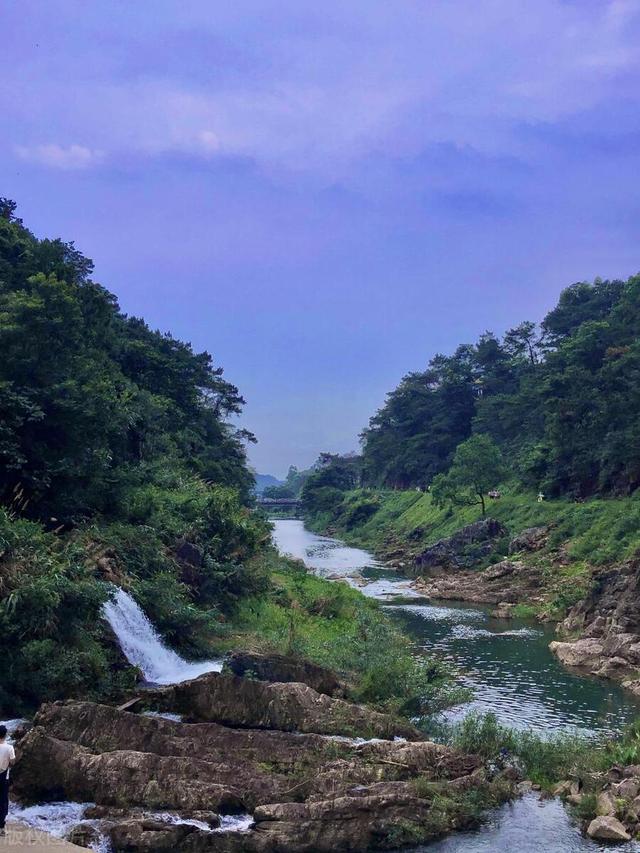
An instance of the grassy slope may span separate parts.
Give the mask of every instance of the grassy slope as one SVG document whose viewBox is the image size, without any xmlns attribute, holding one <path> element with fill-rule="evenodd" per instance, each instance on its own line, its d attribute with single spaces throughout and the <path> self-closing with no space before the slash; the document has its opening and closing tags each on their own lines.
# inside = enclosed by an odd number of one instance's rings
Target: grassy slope
<svg viewBox="0 0 640 853">
<path fill-rule="evenodd" d="M 523 616 L 541 613 L 553 619 L 563 619 L 569 608 L 587 594 L 591 586 L 593 567 L 615 564 L 640 552 L 640 496 L 617 499 L 593 499 L 582 504 L 561 500 L 547 500 L 539 504 L 533 494 L 503 493 L 503 498 L 489 503 L 488 513 L 505 525 L 510 534 L 497 543 L 493 553 L 484 559 L 479 568 L 504 558 L 508 552 L 509 538 L 526 528 L 543 525 L 552 527 L 548 543 L 544 551 L 520 556 L 524 561 L 534 563 L 543 570 L 542 602 L 534 606 L 524 603 L 518 606 L 518 614 Z M 351 543 L 374 550 L 380 556 L 411 564 L 414 556 L 439 539 L 449 536 L 463 526 L 481 517 L 479 507 L 444 509 L 434 506 L 430 495 L 413 491 L 376 493 L 358 490 L 346 494 L 342 503 L 331 511 L 307 520 L 313 530 L 334 532 Z"/>
<path fill-rule="evenodd" d="M 533 494 L 505 494 L 501 499 L 489 503 L 488 514 L 502 522 L 512 536 L 525 528 L 541 525 L 553 525 L 549 547 L 555 548 L 564 543 L 571 559 L 587 561 L 593 565 L 604 565 L 631 557 L 640 547 L 640 495 L 628 498 L 594 499 L 578 504 L 563 500 L 546 500 L 539 504 Z M 326 513 L 311 520 L 315 529 L 332 527 L 351 542 L 381 550 L 394 540 L 407 544 L 415 551 L 451 534 L 463 526 L 481 517 L 479 507 L 468 507 L 451 510 L 434 507 L 430 495 L 412 491 L 376 493 L 380 508 L 362 524 L 349 525 L 349 507 L 364 499 L 371 500 L 371 492 L 356 491 L 347 494 L 342 506 L 333 514 Z"/>
<path fill-rule="evenodd" d="M 282 558 L 272 552 L 263 557 L 271 581 L 269 591 L 241 600 L 234 614 L 224 646 L 229 649 L 243 648 L 261 652 L 270 651 L 297 655 L 333 669 L 342 674 L 351 686 L 351 698 L 373 704 L 384 710 L 409 716 L 426 715 L 459 701 L 462 697 L 446 665 L 423 654 L 416 656 L 412 645 L 385 614 L 380 605 L 346 584 L 327 581 L 307 572 L 300 562 Z"/>
</svg>

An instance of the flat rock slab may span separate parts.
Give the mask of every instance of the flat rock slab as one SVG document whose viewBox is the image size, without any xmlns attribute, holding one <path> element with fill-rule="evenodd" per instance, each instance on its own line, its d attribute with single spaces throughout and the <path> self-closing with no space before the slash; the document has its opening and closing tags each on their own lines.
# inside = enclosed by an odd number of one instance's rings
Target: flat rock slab
<svg viewBox="0 0 640 853">
<path fill-rule="evenodd" d="M 444 828 L 464 827 L 468 820 L 458 806 L 469 789 L 504 800 L 509 791 L 502 783 L 495 786 L 481 759 L 426 740 L 358 740 L 268 729 L 234 729 L 214 723 L 189 723 L 138 714 L 88 702 L 70 702 L 44 705 L 35 718 L 33 728 L 16 743 L 19 759 L 13 772 L 13 792 L 23 803 L 57 799 L 96 803 L 90 818 L 104 821 L 103 830 L 111 836 L 115 850 L 130 853 L 328 853 L 339 850 L 363 851 L 393 849 L 441 834 Z M 316 706 L 349 711 L 357 717 L 389 726 L 388 719 L 295 684 L 273 684 L 272 698 L 283 695 L 303 698 L 297 710 L 310 715 Z M 203 826 L 162 819 L 162 812 L 177 812 L 183 821 L 202 820 L 202 812 L 251 815 L 255 821 L 250 831 L 207 831 Z M 243 679 L 204 678 L 204 696 L 194 691 L 206 711 L 212 687 L 227 688 Z M 249 681 L 250 686 L 264 689 L 265 683 Z"/>
<path fill-rule="evenodd" d="M 212 722 L 231 727 L 371 738 L 391 738 L 397 736 L 412 740 L 423 740 L 424 736 L 411 725 L 361 706 L 320 693 L 303 683 L 272 683 L 215 673 L 209 673 L 193 680 L 145 692 L 145 705 L 152 710 L 167 711 L 181 714 L 190 722 Z"/>
<path fill-rule="evenodd" d="M 86 850 L 83 848 L 35 829 L 16 822 L 7 822 L 6 837 L 0 837 L 0 853 L 40 853 L 71 853 Z"/>
</svg>

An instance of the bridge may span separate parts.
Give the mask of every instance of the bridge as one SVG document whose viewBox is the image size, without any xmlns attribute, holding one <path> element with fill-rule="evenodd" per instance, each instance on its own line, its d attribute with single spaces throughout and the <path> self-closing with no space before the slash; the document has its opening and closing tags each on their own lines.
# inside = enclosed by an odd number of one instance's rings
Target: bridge
<svg viewBox="0 0 640 853">
<path fill-rule="evenodd" d="M 257 507 L 266 511 L 273 510 L 286 510 L 291 511 L 296 517 L 300 507 L 301 501 L 295 498 L 269 498 L 259 497 L 256 502 Z"/>
</svg>

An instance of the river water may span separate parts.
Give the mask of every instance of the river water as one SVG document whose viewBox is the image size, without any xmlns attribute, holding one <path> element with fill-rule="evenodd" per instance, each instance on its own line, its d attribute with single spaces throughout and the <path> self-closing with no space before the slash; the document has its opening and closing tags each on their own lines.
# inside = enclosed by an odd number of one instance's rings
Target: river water
<svg viewBox="0 0 640 853">
<path fill-rule="evenodd" d="M 618 732 L 640 712 L 640 704 L 613 682 L 575 675 L 562 667 L 547 647 L 554 635 L 553 627 L 522 620 L 501 620 L 491 617 L 489 607 L 432 605 L 420 598 L 405 578 L 384 569 L 368 552 L 311 532 L 299 520 L 275 520 L 273 538 L 280 552 L 303 560 L 306 565 L 325 578 L 346 580 L 362 592 L 381 601 L 420 648 L 448 659 L 459 672 L 462 683 L 473 691 L 473 700 L 447 713 L 450 718 L 458 718 L 471 710 L 494 711 L 500 722 L 516 728 L 531 729 L 542 734 L 568 730 L 588 735 Z M 583 837 L 558 800 L 542 800 L 530 795 L 500 809 L 478 832 L 457 834 L 423 849 L 432 853 L 509 853 L 596 851 L 608 849 Z M 624 851 L 640 851 L 640 844 L 631 843 L 615 848 Z"/>
</svg>

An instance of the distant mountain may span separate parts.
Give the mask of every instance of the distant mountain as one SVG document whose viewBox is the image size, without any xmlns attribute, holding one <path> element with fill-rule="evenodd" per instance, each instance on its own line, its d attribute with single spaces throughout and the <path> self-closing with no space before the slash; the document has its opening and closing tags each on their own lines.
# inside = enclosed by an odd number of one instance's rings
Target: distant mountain
<svg viewBox="0 0 640 853">
<path fill-rule="evenodd" d="M 270 474 L 260 474 L 256 473 L 255 476 L 256 486 L 255 488 L 256 494 L 261 495 L 267 486 L 275 486 L 282 485 L 283 481 Z"/>
</svg>

